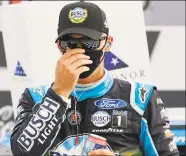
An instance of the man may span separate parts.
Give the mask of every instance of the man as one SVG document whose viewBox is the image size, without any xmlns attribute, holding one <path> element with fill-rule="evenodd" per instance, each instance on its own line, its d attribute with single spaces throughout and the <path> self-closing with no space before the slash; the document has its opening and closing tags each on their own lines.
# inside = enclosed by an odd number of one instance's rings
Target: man
<svg viewBox="0 0 186 156">
<path fill-rule="evenodd" d="M 18 107 L 18 114 L 15 127 L 12 134 L 11 141 L 12 151 L 14 155 L 25 156 L 29 155 L 38 156 L 46 154 L 58 156 L 59 155 L 112 155 L 116 154 L 123 155 L 146 155 L 150 156 L 163 155 L 180 155 L 173 140 L 173 135 L 169 129 L 169 122 L 164 106 L 154 86 L 138 83 L 130 83 L 117 79 L 113 79 L 105 69 L 103 61 L 105 52 L 108 51 L 112 43 L 112 37 L 110 37 L 105 13 L 99 7 L 94 4 L 86 2 L 77 2 L 64 6 L 60 13 L 58 28 L 58 37 L 56 41 L 62 55 L 58 61 L 56 66 L 55 81 L 50 87 L 42 86 L 38 88 L 27 88 L 20 99 Z M 93 134 L 97 135 L 93 137 L 95 142 L 99 141 L 99 148 L 95 149 L 90 147 L 93 144 L 85 140 Z M 100 142 L 100 136 L 103 137 Z"/>
</svg>

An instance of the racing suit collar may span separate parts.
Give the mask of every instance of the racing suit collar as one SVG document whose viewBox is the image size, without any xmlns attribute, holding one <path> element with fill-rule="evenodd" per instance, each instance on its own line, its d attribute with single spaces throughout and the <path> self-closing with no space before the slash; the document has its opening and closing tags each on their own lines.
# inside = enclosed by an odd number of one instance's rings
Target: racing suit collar
<svg viewBox="0 0 186 156">
<path fill-rule="evenodd" d="M 91 90 L 89 89 L 94 88 L 98 85 L 105 80 L 106 80 L 108 72 L 105 68 L 104 70 L 104 74 L 103 77 L 99 80 L 95 82 L 87 84 L 81 84 L 77 83 L 75 87 L 77 92 L 77 90 L 82 90 L 86 89 Z"/>
<path fill-rule="evenodd" d="M 84 85 L 77 84 L 74 89 L 72 93 L 71 94 L 71 95 L 76 97 L 78 101 L 80 101 L 84 100 L 88 98 L 94 98 L 99 97 L 103 95 L 109 91 L 113 84 L 113 79 L 110 75 L 108 71 L 105 68 L 104 71 L 105 72 L 103 78 L 98 81 L 98 82 L 90 84 Z"/>
</svg>

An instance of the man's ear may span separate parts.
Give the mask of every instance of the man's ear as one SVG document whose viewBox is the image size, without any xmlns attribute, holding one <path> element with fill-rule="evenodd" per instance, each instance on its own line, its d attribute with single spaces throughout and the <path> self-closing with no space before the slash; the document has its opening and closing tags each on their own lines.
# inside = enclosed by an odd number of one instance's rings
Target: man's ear
<svg viewBox="0 0 186 156">
<path fill-rule="evenodd" d="M 55 43 L 57 43 L 57 47 L 62 55 L 63 55 L 63 53 L 60 47 L 59 40 Z"/>
<path fill-rule="evenodd" d="M 111 48 L 113 41 L 113 37 L 112 36 L 108 36 L 107 42 L 104 49 L 105 52 L 109 52 L 111 49 Z"/>
</svg>

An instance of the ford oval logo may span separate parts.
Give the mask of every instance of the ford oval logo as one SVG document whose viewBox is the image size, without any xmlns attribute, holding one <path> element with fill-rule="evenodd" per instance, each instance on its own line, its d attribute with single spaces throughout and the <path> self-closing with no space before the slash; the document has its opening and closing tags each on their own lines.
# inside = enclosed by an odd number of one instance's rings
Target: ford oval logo
<svg viewBox="0 0 186 156">
<path fill-rule="evenodd" d="M 105 109 L 112 109 L 125 107 L 127 104 L 126 102 L 120 99 L 112 99 L 102 98 L 102 99 L 95 101 L 95 105 L 100 108 Z"/>
</svg>

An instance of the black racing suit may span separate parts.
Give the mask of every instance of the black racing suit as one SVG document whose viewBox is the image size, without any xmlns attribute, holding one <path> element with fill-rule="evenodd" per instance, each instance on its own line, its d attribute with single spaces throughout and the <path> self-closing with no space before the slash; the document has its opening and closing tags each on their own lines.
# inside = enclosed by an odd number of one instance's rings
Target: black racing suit
<svg viewBox="0 0 186 156">
<path fill-rule="evenodd" d="M 153 156 L 160 155 L 165 156 L 180 155 L 173 139 L 173 135 L 169 130 L 169 120 L 166 113 L 165 106 L 161 100 L 155 87 L 154 86 L 138 83 L 131 83 L 117 79 L 107 78 L 102 80 L 99 84 L 85 91 L 81 92 L 81 87 L 78 88 L 76 96 L 81 98 L 74 98 L 74 93 L 71 94 L 71 103 L 69 104 L 53 91 L 50 87 L 42 86 L 38 88 L 27 88 L 20 99 L 18 107 L 18 113 L 15 126 L 11 138 L 11 147 L 12 151 L 15 156 L 36 156 L 47 155 L 58 156 L 68 154 L 81 155 L 82 143 L 88 134 L 92 133 L 106 138 L 108 144 L 107 148 L 120 155 L 142 155 Z M 75 114 L 75 103 L 77 99 L 77 111 Z M 79 136 L 77 141 L 76 136 L 77 132 Z"/>
</svg>

